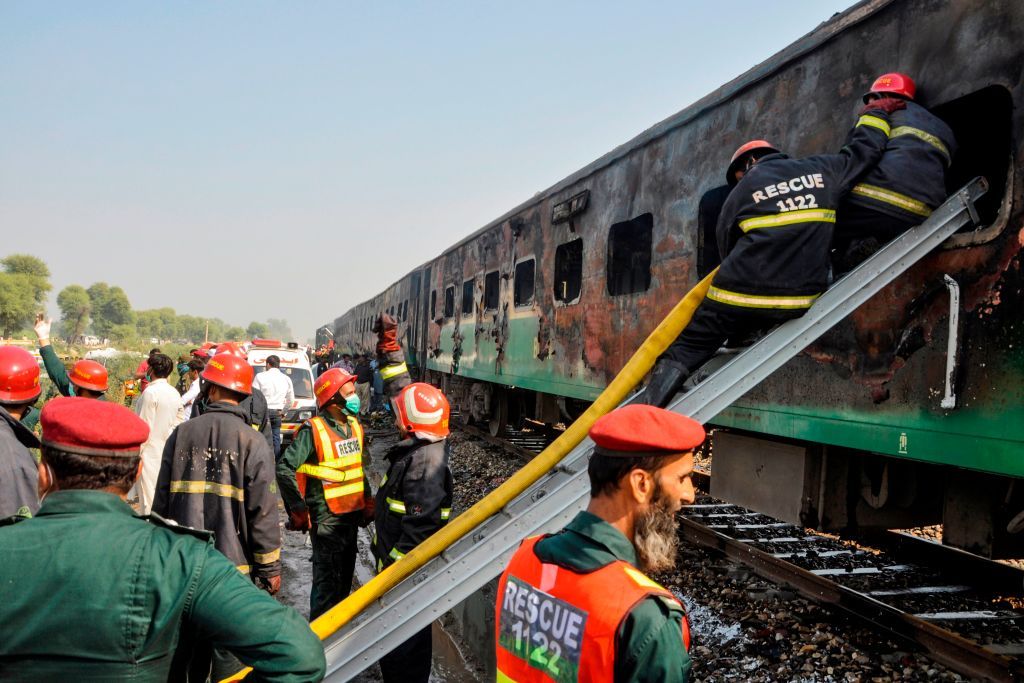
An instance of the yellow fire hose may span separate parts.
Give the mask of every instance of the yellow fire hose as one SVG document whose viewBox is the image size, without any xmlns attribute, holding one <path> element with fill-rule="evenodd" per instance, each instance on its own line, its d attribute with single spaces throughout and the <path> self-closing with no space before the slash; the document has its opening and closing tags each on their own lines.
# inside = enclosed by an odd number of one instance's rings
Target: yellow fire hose
<svg viewBox="0 0 1024 683">
<path fill-rule="evenodd" d="M 553 468 L 584 439 L 595 421 L 618 406 L 650 370 L 657 358 L 667 349 L 689 322 L 694 312 L 707 293 L 716 268 L 683 297 L 634 354 L 614 379 L 584 413 L 550 445 L 500 486 L 338 604 L 312 622 L 311 629 L 323 640 L 343 627 L 364 609 L 490 517 L 496 514 L 511 501 Z M 251 669 L 246 669 L 220 683 L 242 680 Z"/>
</svg>

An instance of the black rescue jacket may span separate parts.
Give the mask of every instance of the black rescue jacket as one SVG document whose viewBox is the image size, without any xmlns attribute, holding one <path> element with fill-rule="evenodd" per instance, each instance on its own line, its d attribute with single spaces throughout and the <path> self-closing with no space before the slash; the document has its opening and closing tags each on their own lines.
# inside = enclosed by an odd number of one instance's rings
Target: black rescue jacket
<svg viewBox="0 0 1024 683">
<path fill-rule="evenodd" d="M 894 112 L 891 116 L 891 132 L 881 161 L 858 181 L 847 198 L 847 202 L 918 224 L 946 199 L 946 172 L 956 151 L 956 142 L 952 130 L 940 119 L 923 107 L 908 101 L 905 109 Z"/>
<path fill-rule="evenodd" d="M 716 232 L 722 263 L 707 295 L 709 301 L 732 308 L 790 310 L 806 310 L 827 287 L 829 255 L 839 202 L 861 175 L 881 160 L 890 129 L 888 117 L 882 110 L 870 110 L 862 115 L 840 153 L 793 159 L 783 154 L 772 154 L 764 157 L 746 173 L 731 192 L 720 214 Z"/>
<path fill-rule="evenodd" d="M 448 441 L 431 442 L 410 437 L 395 446 L 387 453 L 389 468 L 376 494 L 375 507 L 375 531 L 372 546 L 379 570 L 393 563 L 446 524 L 451 514 L 452 496 L 452 476 L 448 464 Z"/>
<path fill-rule="evenodd" d="M 248 411 L 240 406 L 219 402 L 208 405 L 205 413 L 178 426 L 165 443 L 152 512 L 183 525 L 214 532 L 216 548 L 243 572 L 255 578 L 267 578 L 279 575 L 281 540 L 277 506 L 278 500 L 273 452 L 261 434 L 250 426 Z"/>
</svg>

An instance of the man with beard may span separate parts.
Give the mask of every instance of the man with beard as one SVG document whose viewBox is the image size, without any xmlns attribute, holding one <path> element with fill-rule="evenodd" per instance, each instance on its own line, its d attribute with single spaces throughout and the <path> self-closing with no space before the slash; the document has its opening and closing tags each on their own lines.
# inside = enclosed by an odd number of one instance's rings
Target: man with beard
<svg viewBox="0 0 1024 683">
<path fill-rule="evenodd" d="M 683 605 L 671 593 L 641 572 L 667 571 L 675 566 L 677 535 L 676 511 L 695 500 L 692 482 L 693 450 L 706 438 L 702 425 L 691 419 L 653 406 L 631 405 L 615 410 L 596 421 L 589 433 L 596 446 L 588 467 L 592 501 L 560 533 L 525 539 L 498 582 L 496 632 L 498 680 L 526 682 L 614 679 L 617 683 L 646 681 L 685 683 L 690 672 L 689 626 Z"/>
</svg>

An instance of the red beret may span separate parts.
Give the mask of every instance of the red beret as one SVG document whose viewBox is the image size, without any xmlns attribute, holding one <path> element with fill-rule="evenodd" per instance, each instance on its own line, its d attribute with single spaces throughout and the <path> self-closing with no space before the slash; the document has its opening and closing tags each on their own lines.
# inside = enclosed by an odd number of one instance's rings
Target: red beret
<svg viewBox="0 0 1024 683">
<path fill-rule="evenodd" d="M 43 445 L 71 453 L 109 457 L 131 457 L 139 455 L 141 446 L 147 439 L 150 431 L 148 425 L 130 410 L 120 405 L 103 400 L 77 397 L 58 397 L 45 404 L 40 416 Z"/>
<path fill-rule="evenodd" d="M 684 452 L 692 450 L 704 442 L 706 434 L 702 425 L 693 419 L 665 409 L 643 404 L 632 404 L 615 410 L 599 418 L 590 429 L 589 435 L 596 445 L 598 454 L 615 457 L 640 457 Z"/>
</svg>

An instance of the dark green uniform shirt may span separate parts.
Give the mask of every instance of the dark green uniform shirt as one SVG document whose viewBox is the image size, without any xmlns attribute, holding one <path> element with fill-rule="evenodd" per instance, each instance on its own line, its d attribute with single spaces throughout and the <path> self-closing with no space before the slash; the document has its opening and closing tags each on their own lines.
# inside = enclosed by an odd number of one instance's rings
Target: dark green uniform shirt
<svg viewBox="0 0 1024 683">
<path fill-rule="evenodd" d="M 320 681 L 326 669 L 322 645 L 297 611 L 280 604 L 257 587 L 214 548 L 208 534 L 143 520 L 119 497 L 100 491 L 70 490 L 48 494 L 35 518 L 0 528 L 0 680 L 168 681 L 181 633 L 230 651 L 256 671 L 247 680 L 272 681 Z"/>
<path fill-rule="evenodd" d="M 639 682 L 686 683 L 692 662 L 682 644 L 682 625 L 683 613 L 678 607 L 659 597 L 648 597 L 632 609 L 620 625 L 616 637 L 616 654 L 614 678 L 616 683 Z M 594 571 L 616 560 L 622 560 L 636 567 L 637 563 L 634 546 L 622 533 L 596 515 L 583 510 L 562 531 L 539 541 L 535 547 L 536 554 L 542 562 L 554 564 L 582 573 Z"/>
<path fill-rule="evenodd" d="M 318 461 L 314 443 L 313 428 L 307 420 L 298 430 L 292 442 L 282 455 L 276 466 L 276 476 L 280 493 L 288 510 L 297 511 L 308 509 L 312 521 L 323 520 L 334 514 L 329 509 L 325 498 L 321 481 L 314 477 L 307 477 L 305 498 L 299 491 L 296 479 L 296 470 L 305 463 L 316 464 Z M 328 426 L 339 436 L 344 439 L 353 438 L 353 432 L 347 421 L 339 423 L 327 414 L 321 414 Z M 365 468 L 370 463 L 369 450 L 364 436 L 362 447 L 362 459 Z M 353 520 L 362 520 L 362 512 L 353 512 L 343 516 L 353 515 Z"/>
</svg>

